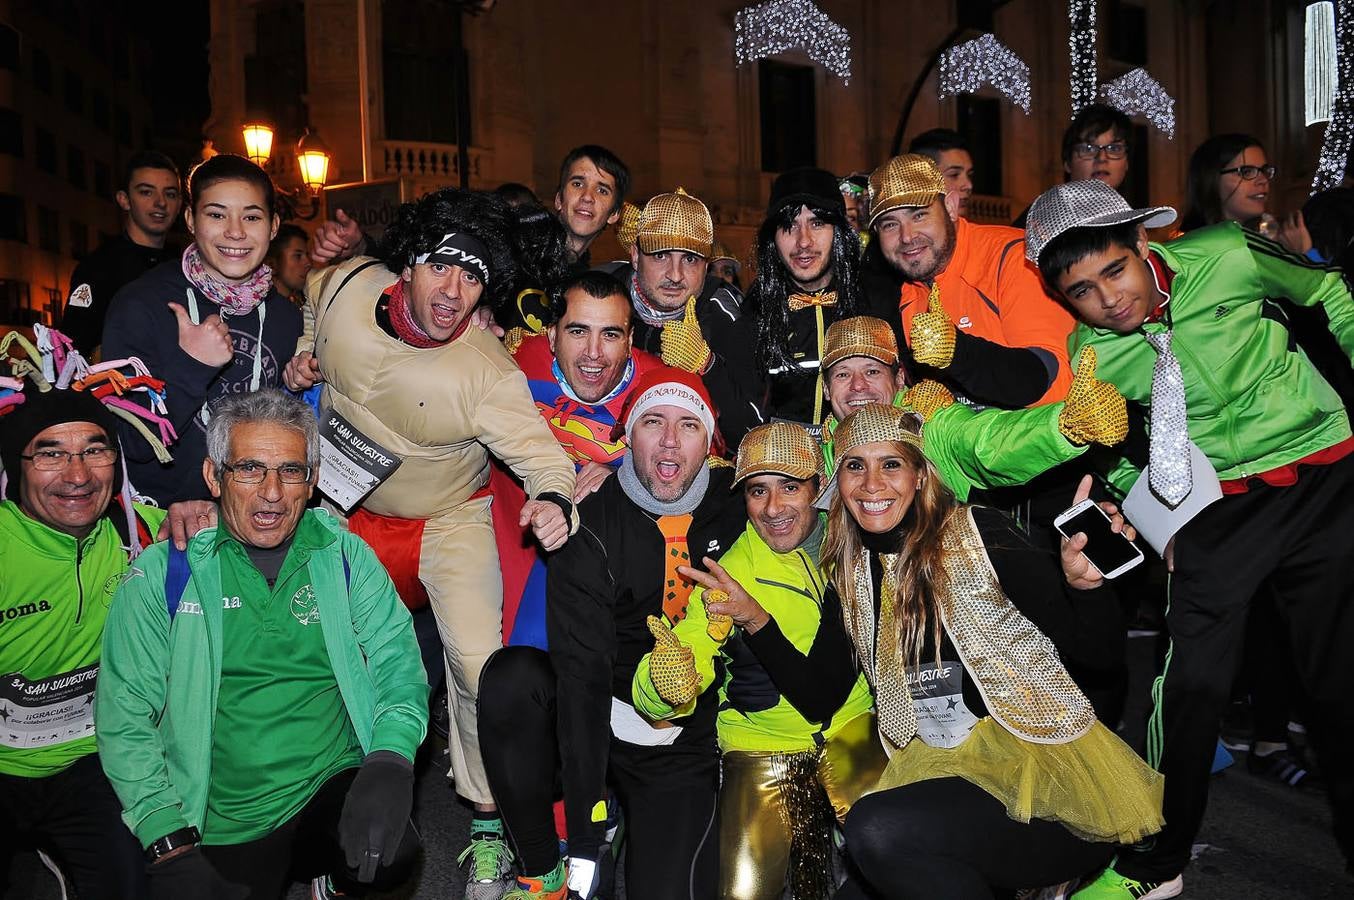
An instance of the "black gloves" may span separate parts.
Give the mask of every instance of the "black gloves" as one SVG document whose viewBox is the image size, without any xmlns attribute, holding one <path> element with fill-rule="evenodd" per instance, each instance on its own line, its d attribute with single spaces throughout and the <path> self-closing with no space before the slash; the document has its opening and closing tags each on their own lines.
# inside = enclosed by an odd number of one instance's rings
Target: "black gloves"
<svg viewBox="0 0 1354 900">
<path fill-rule="evenodd" d="M 407 759 L 393 751 L 379 750 L 368 754 L 348 792 L 339 822 L 340 842 L 348 865 L 360 882 L 369 883 L 374 879 L 378 865 L 388 865 L 393 861 L 408 823 L 413 801 L 413 764 Z"/>
<path fill-rule="evenodd" d="M 185 898 L 220 898 L 225 885 L 197 845 L 184 852 L 149 865 L 146 869 L 149 881 L 150 900 L 181 900 Z"/>
</svg>

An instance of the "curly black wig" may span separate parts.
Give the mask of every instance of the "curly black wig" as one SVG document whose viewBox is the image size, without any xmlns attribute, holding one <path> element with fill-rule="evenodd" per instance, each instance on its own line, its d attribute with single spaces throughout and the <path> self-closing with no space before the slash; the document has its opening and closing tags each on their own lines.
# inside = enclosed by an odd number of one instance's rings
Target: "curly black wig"
<svg viewBox="0 0 1354 900">
<path fill-rule="evenodd" d="M 567 271 L 563 228 L 548 215 L 543 219 L 525 210 L 516 214 L 502 198 L 488 192 L 446 188 L 401 206 L 397 220 L 385 231 L 378 254 L 392 272 L 401 272 L 412 257 L 433 247 L 448 233 L 463 232 L 474 236 L 489 247 L 491 278 L 482 299 L 496 315 L 510 302 L 524 280 L 550 288 L 563 280 Z"/>
<path fill-rule="evenodd" d="M 775 242 L 776 232 L 789 230 L 799 213 L 801 206 L 786 206 L 765 220 L 759 229 L 756 240 L 757 272 L 744 304 L 756 325 L 756 360 L 763 371 L 782 369 L 799 371 L 788 342 L 791 330 L 787 298 L 800 289 L 783 262 Z M 820 219 L 834 226 L 831 256 L 832 284 L 838 295 L 837 307 L 840 319 L 855 316 L 861 306 L 859 272 L 859 238 L 847 221 L 842 206 L 818 206 L 808 203 L 808 208 Z"/>
</svg>

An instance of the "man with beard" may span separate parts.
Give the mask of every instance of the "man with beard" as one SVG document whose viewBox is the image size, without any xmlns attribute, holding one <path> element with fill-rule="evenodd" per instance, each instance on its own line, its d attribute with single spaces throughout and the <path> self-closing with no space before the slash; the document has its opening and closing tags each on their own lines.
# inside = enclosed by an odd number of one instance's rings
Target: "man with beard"
<svg viewBox="0 0 1354 900">
<path fill-rule="evenodd" d="M 712 397 L 721 433 L 733 450 L 745 432 L 763 421 L 762 380 L 748 350 L 753 346 L 753 331 L 741 311 L 739 294 L 721 279 L 707 273 L 714 240 L 712 220 L 706 205 L 681 189 L 653 197 L 642 210 L 629 262 L 600 267 L 628 285 L 635 316 L 633 345 L 661 356 L 665 363 L 699 376 Z"/>
<path fill-rule="evenodd" d="M 480 758 L 475 709 L 481 667 L 502 642 L 502 587 L 487 486 L 492 452 L 523 481 L 529 496 L 517 520 L 548 552 L 562 545 L 574 529 L 574 470 L 537 411 L 522 374 L 497 338 L 471 324 L 471 313 L 482 300 L 502 304 L 519 267 L 512 254 L 514 220 L 503 201 L 484 193 L 445 189 L 402 207 L 397 222 L 385 233 L 385 260 L 358 258 L 312 276 L 306 295 L 315 308 L 315 354 L 301 353 L 286 368 L 287 387 L 303 390 L 322 380 L 321 420 L 341 417 L 340 425 L 385 457 L 401 460 L 349 516 L 349 528 L 372 544 L 408 605 L 430 602 L 441 634 L 448 679 L 448 706 L 455 727 L 449 746 L 456 790 L 475 805 L 470 844 L 460 859 L 472 861 L 466 896 L 472 900 L 496 900 L 503 892 L 511 858 Z"/>
<path fill-rule="evenodd" d="M 870 228 L 875 232 L 883 258 L 905 278 L 898 304 L 907 344 L 915 361 L 928 368 L 941 381 L 973 403 L 1011 409 L 1061 400 L 1072 380 L 1066 347 L 1074 323 L 1069 313 L 1045 293 L 1037 271 L 1023 258 L 1024 234 L 1007 226 L 977 225 L 959 217 L 959 195 L 949 190 L 934 162 L 922 155 L 904 154 L 880 166 L 870 177 Z"/>
<path fill-rule="evenodd" d="M 550 804 L 562 777 L 568 829 L 569 887 L 584 898 L 593 896 L 605 826 L 608 782 L 625 815 L 627 881 L 630 893 L 665 900 L 715 896 L 716 850 L 711 834 L 718 780 L 714 692 L 697 701 L 691 715 L 653 727 L 631 707 L 631 683 L 638 663 L 653 645 L 645 619 L 658 616 L 672 626 L 684 618 L 693 584 L 676 571 L 693 556 L 718 556 L 735 541 L 747 522 L 743 502 L 730 493 L 733 469 L 707 465 L 707 456 L 720 448 L 710 396 L 694 374 L 659 366 L 638 380 L 619 421 L 630 444 L 617 475 L 579 503 L 580 533 L 550 558 L 547 592 L 548 657 L 533 648 L 505 647 L 486 666 L 481 690 L 480 735 L 490 781 L 523 864 L 516 898 L 565 897 L 564 875 Z"/>
<path fill-rule="evenodd" d="M 865 312 L 858 276 L 859 242 L 848 222 L 837 179 L 822 169 L 800 168 L 781 174 L 773 184 L 766 217 L 757 234 L 757 275 L 747 295 L 747 312 L 756 329 L 756 359 L 769 382 L 768 414 L 813 426 L 823 421 L 821 360 L 826 329 L 835 321 Z M 888 318 L 891 309 L 881 302 L 875 314 Z"/>
<path fill-rule="evenodd" d="M 617 280 L 603 272 L 591 271 L 572 277 L 553 302 L 552 323 L 545 334 L 524 339 L 513 353 L 542 417 L 578 471 L 574 503 L 596 490 L 620 463 L 626 445 L 611 436 L 619 414 L 637 379 L 662 362 L 652 355 L 633 348 L 631 309 L 628 294 Z M 509 646 L 528 645 L 545 649 L 545 561 L 534 540 L 519 527 L 501 529 L 498 546 L 504 578 L 504 636 Z M 517 482 L 496 466 L 492 480 L 496 523 L 517 524 L 517 511 L 526 498 Z"/>
</svg>

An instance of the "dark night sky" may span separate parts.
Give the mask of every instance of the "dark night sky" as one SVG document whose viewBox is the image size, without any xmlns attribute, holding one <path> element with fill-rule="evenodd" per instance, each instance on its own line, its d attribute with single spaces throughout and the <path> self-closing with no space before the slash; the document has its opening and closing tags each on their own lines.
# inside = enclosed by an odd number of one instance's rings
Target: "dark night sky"
<svg viewBox="0 0 1354 900">
<path fill-rule="evenodd" d="M 141 32 L 149 48 L 155 77 L 149 79 L 154 135 L 166 144 L 165 149 L 177 157 L 185 152 L 194 153 L 199 148 L 202 125 L 210 113 L 208 78 L 209 3 L 205 0 L 155 0 L 151 2 L 129 4 L 137 9 L 137 16 L 147 27 Z"/>
</svg>

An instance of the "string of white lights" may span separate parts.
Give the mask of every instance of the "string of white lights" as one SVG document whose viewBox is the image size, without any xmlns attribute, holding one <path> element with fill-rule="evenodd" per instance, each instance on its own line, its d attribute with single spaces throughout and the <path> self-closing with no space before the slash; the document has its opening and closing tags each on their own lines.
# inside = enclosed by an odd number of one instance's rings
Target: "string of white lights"
<svg viewBox="0 0 1354 900">
<path fill-rule="evenodd" d="M 985 85 L 990 85 L 1029 114 L 1031 107 L 1030 69 L 1020 57 L 1003 44 L 992 33 L 986 33 L 977 38 L 954 46 L 945 51 L 940 57 L 938 78 L 940 99 L 963 93 L 975 93 Z"/>
<path fill-rule="evenodd" d="M 1160 131 L 1173 140 L 1176 126 L 1175 101 L 1165 89 L 1142 68 L 1135 68 L 1124 75 L 1101 86 L 1101 97 L 1105 103 L 1130 116 L 1140 115 L 1145 118 Z"/>
<path fill-rule="evenodd" d="M 1334 4 L 1328 0 L 1308 4 L 1305 12 L 1304 45 L 1304 74 L 1305 124 L 1309 126 L 1331 120 L 1338 79 L 1335 45 L 1335 25 Z"/>
<path fill-rule="evenodd" d="M 1096 99 L 1098 80 L 1096 44 L 1096 0 L 1068 0 L 1071 105 L 1074 116 Z"/>
<path fill-rule="evenodd" d="M 1324 138 L 1312 184 L 1311 194 L 1341 185 L 1344 180 L 1349 153 L 1354 139 L 1354 0 L 1336 0 L 1335 17 L 1335 34 L 1338 80 L 1332 114 Z"/>
<path fill-rule="evenodd" d="M 761 3 L 745 7 L 735 15 L 735 57 L 738 65 L 772 56 L 793 49 L 801 49 L 815 62 L 837 75 L 844 83 L 849 84 L 851 73 L 851 39 L 848 30 L 832 20 L 810 0 L 767 0 Z"/>
</svg>

